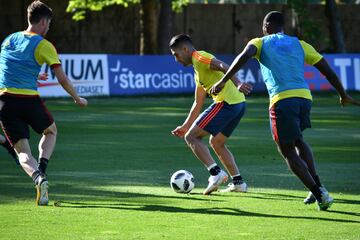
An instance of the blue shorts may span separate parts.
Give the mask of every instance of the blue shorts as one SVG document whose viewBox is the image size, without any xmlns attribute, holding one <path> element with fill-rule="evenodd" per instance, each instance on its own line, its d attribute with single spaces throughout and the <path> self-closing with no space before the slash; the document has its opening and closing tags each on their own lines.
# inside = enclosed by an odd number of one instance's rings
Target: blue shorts
<svg viewBox="0 0 360 240">
<path fill-rule="evenodd" d="M 229 137 L 240 121 L 243 116 L 245 112 L 246 107 L 246 103 L 244 102 L 236 104 L 229 104 L 225 102 L 221 102 L 219 103 L 214 103 L 207 108 L 197 119 L 195 122 L 197 126 L 210 133 L 211 135 L 216 136 L 220 132 L 227 137 Z"/>
<path fill-rule="evenodd" d="M 302 137 L 302 132 L 307 128 L 311 128 L 310 113 L 312 101 L 304 98 L 291 97 L 293 98 L 289 98 L 283 99 L 277 102 L 269 109 L 270 125 L 271 130 L 274 141 L 287 144 L 292 143 L 296 140 Z"/>
</svg>

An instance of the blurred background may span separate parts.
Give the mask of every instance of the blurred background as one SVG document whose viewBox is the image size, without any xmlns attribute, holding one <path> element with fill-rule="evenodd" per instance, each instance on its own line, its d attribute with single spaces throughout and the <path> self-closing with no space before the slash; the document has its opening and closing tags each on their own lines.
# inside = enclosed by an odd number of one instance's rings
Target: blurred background
<svg viewBox="0 0 360 240">
<path fill-rule="evenodd" d="M 195 45 L 214 53 L 221 54 L 237 54 L 251 38 L 261 36 L 262 19 L 269 10 L 277 10 L 283 12 L 286 18 L 286 25 L 285 30 L 288 34 L 297 36 L 313 44 L 315 48 L 324 53 L 360 53 L 360 45 L 357 40 L 360 36 L 360 0 L 336 1 L 332 0 L 227 0 L 85 0 L 44 0 L 54 11 L 53 23 L 48 38 L 56 47 L 60 53 L 100 53 L 123 54 L 169 54 L 168 41 L 173 34 L 186 33 L 192 35 Z M 32 0 L 0 0 L 0 39 L 15 31 L 25 29 L 27 25 L 26 16 L 26 9 Z"/>
</svg>

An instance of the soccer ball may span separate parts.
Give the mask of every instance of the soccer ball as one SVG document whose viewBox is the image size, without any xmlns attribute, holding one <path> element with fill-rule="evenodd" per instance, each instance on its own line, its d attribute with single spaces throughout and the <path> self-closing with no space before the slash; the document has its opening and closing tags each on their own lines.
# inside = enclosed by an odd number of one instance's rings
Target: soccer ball
<svg viewBox="0 0 360 240">
<path fill-rule="evenodd" d="M 193 189 L 195 185 L 194 182 L 194 178 L 192 174 L 188 171 L 184 170 L 181 170 L 177 171 L 171 176 L 170 183 L 171 188 L 177 193 L 189 193 Z"/>
</svg>

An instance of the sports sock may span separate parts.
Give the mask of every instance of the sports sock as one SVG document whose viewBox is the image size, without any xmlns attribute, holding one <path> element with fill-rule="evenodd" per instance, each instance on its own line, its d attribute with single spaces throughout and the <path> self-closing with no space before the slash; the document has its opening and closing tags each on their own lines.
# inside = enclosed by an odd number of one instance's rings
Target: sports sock
<svg viewBox="0 0 360 240">
<path fill-rule="evenodd" d="M 210 166 L 208 168 L 209 173 L 213 176 L 215 176 L 219 173 L 220 173 L 221 170 L 219 166 L 215 163 L 216 164 L 213 164 Z"/>
<path fill-rule="evenodd" d="M 320 186 L 315 185 L 311 188 L 310 189 L 310 190 L 313 194 L 318 202 L 321 202 L 322 201 L 321 197 L 322 193 L 319 187 Z"/>
<path fill-rule="evenodd" d="M 313 177 L 314 180 L 317 185 L 317 186 L 322 187 L 322 185 L 320 181 L 320 179 L 318 175 L 317 175 Z"/>
<path fill-rule="evenodd" d="M 49 160 L 45 158 L 40 158 L 38 167 L 40 172 L 43 174 L 47 173 L 46 172 L 46 170 L 48 163 Z"/>
<path fill-rule="evenodd" d="M 242 184 L 244 182 L 242 176 L 240 174 L 232 176 L 232 181 L 234 185 L 238 184 Z"/>
<path fill-rule="evenodd" d="M 41 180 L 41 175 L 40 171 L 36 170 L 38 171 L 36 171 L 32 174 L 32 178 L 35 184 L 38 185 L 40 178 Z"/>
</svg>

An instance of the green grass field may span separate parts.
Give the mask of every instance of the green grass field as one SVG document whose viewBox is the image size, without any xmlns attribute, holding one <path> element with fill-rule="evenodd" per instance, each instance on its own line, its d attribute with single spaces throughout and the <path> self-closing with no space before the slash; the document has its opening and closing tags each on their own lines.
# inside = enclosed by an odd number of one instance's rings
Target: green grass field
<svg viewBox="0 0 360 240">
<path fill-rule="evenodd" d="M 249 186 L 249 193 L 216 193 L 210 196 L 200 195 L 207 183 L 208 173 L 187 147 L 184 141 L 171 136 L 170 131 L 184 120 L 192 103 L 192 97 L 118 98 L 90 99 L 89 108 L 79 109 L 68 99 L 47 99 L 47 105 L 57 121 L 58 129 L 58 143 L 48 169 L 50 205 L 46 207 L 35 207 L 35 190 L 31 180 L 9 157 L 4 150 L 0 150 L 0 239 L 185 239 L 360 239 L 360 108 L 352 107 L 340 108 L 336 95 L 315 95 L 312 116 L 313 128 L 305 131 L 305 138 L 313 147 L 321 179 L 336 200 L 328 212 L 318 212 L 315 205 L 306 206 L 301 202 L 308 192 L 289 170 L 277 152 L 268 129 L 267 96 L 251 96 L 248 101 L 248 111 L 227 145 L 235 155 L 242 174 Z M 172 173 L 180 169 L 187 169 L 195 175 L 196 186 L 192 193 L 187 195 L 173 193 L 169 185 L 169 179 Z M 30 140 L 36 157 L 39 137 L 33 134 Z M 360 94 L 354 94 L 356 98 L 360 99 Z M 54 206 L 54 202 L 59 202 L 60 206 Z"/>
</svg>

